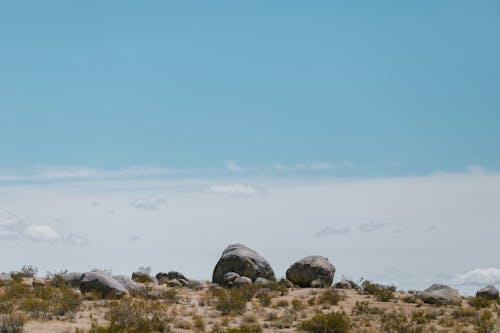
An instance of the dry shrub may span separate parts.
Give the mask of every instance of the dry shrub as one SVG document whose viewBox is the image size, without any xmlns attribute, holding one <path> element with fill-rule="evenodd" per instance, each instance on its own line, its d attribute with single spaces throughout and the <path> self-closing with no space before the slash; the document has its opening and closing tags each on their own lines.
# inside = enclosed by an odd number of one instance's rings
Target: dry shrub
<svg viewBox="0 0 500 333">
<path fill-rule="evenodd" d="M 394 295 L 395 290 L 396 292 L 396 287 L 392 285 L 384 285 L 370 282 L 369 280 L 365 280 L 362 284 L 363 291 L 364 291 L 369 294 L 375 296 L 376 299 L 382 302 L 387 302 L 393 299 Z"/>
<path fill-rule="evenodd" d="M 300 329 L 306 332 L 311 333 L 347 333 L 352 325 L 349 317 L 343 312 L 339 311 L 340 312 L 321 313 L 316 315 L 310 319 L 302 322 L 300 325 Z"/>
</svg>

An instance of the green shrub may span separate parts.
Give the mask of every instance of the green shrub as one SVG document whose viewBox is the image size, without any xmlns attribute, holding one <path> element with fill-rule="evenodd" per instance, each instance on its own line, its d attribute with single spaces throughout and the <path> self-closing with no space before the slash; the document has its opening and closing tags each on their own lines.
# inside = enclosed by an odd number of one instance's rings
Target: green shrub
<svg viewBox="0 0 500 333">
<path fill-rule="evenodd" d="M 247 302 L 254 296 L 254 288 L 252 288 L 252 285 L 248 285 L 237 288 L 232 288 L 230 289 L 218 287 L 213 288 L 210 290 L 211 294 L 215 299 L 215 308 L 220 311 L 223 315 L 234 314 L 241 314 L 245 311 Z"/>
<path fill-rule="evenodd" d="M 237 328 L 231 328 L 214 330 L 210 333 L 260 333 L 263 331 L 261 326 L 257 324 L 244 324 Z"/>
<path fill-rule="evenodd" d="M 20 271 L 14 271 L 10 272 L 10 274 L 11 278 L 15 281 L 20 281 L 24 278 L 30 278 L 35 277 L 38 271 L 37 268 L 34 267 L 30 265 L 24 265 L 21 269 Z"/>
<path fill-rule="evenodd" d="M 374 295 L 376 299 L 383 302 L 387 302 L 394 298 L 394 292 L 396 291 L 396 287 L 392 285 L 383 285 L 375 283 L 370 282 L 369 280 L 365 280 L 364 282 L 363 280 L 362 286 L 363 290 L 369 294 Z"/>
<path fill-rule="evenodd" d="M 310 319 L 302 322 L 300 325 L 300 330 L 310 333 L 348 333 L 351 326 L 351 322 L 348 316 L 343 312 L 331 312 L 329 313 L 321 313 L 316 315 Z"/>
<path fill-rule="evenodd" d="M 352 311 L 352 314 L 380 314 L 384 313 L 384 310 L 380 308 L 370 306 L 368 301 L 356 301 Z"/>
</svg>

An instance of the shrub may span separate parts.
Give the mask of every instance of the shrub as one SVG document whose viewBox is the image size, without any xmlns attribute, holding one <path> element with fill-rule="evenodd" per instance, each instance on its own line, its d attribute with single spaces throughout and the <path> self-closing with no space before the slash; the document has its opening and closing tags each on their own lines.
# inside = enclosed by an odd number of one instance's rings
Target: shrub
<svg viewBox="0 0 500 333">
<path fill-rule="evenodd" d="M 21 269 L 20 271 L 14 271 L 10 272 L 10 275 L 12 279 L 16 281 L 21 281 L 23 277 L 24 278 L 30 278 L 36 276 L 37 272 L 38 272 L 37 268 L 34 267 L 30 265 L 24 265 Z"/>
<path fill-rule="evenodd" d="M 248 286 L 243 286 L 239 288 L 233 288 L 229 289 L 217 287 L 210 290 L 211 294 L 215 299 L 215 308 L 220 311 L 223 315 L 232 314 L 239 314 L 243 313 L 246 308 L 247 302 L 253 297 L 253 293 Z"/>
<path fill-rule="evenodd" d="M 396 287 L 392 285 L 383 285 L 375 283 L 370 282 L 369 280 L 365 280 L 364 282 L 363 280 L 362 286 L 363 290 L 369 294 L 374 295 L 376 299 L 383 302 L 387 302 L 391 300 L 394 296 L 394 293 L 396 289 Z"/>
<path fill-rule="evenodd" d="M 108 328 L 109 332 L 138 333 L 161 332 L 165 332 L 169 330 L 166 319 L 161 308 L 158 303 L 155 303 L 139 301 L 126 298 L 118 301 L 111 303 L 110 308 L 105 317 L 110 321 L 110 323 Z"/>
<path fill-rule="evenodd" d="M 488 310 L 484 310 L 481 314 L 477 319 L 475 325 L 476 323 L 476 332 L 481 333 L 489 333 L 493 332 L 495 324 L 494 321 L 492 312 Z"/>
<path fill-rule="evenodd" d="M 473 307 L 477 309 L 485 308 L 489 307 L 492 303 L 492 301 L 486 298 L 478 296 L 479 297 L 473 297 L 468 300 L 468 304 Z"/>
<path fill-rule="evenodd" d="M 202 317 L 198 316 L 194 316 L 193 319 L 193 326 L 195 330 L 195 331 L 200 332 L 205 332 L 205 324 Z"/>
<path fill-rule="evenodd" d="M 291 301 L 291 305 L 294 311 L 299 311 L 303 309 L 304 309 L 304 305 L 302 301 L 300 299 L 296 298 L 295 298 Z"/>
<path fill-rule="evenodd" d="M 319 297 L 319 302 L 322 304 L 326 304 L 335 305 L 339 303 L 341 301 L 345 299 L 345 295 L 334 289 L 329 288 L 324 291 Z"/>
<path fill-rule="evenodd" d="M 347 333 L 351 326 L 351 322 L 348 316 L 343 312 L 332 312 L 328 313 L 321 313 L 316 315 L 310 319 L 302 322 L 300 325 L 300 329 L 306 332 L 313 333 Z"/>
<path fill-rule="evenodd" d="M 260 333 L 263 331 L 261 326 L 257 324 L 253 324 L 249 325 L 248 324 L 244 324 L 237 328 L 233 328 L 221 329 L 214 330 L 210 333 Z"/>
<path fill-rule="evenodd" d="M 15 313 L 10 313 L 9 315 L 3 318 L 2 319 L 0 327 L 0 333 L 21 333 L 23 332 L 23 328 L 25 321 L 24 317 L 22 315 Z"/>
<path fill-rule="evenodd" d="M 352 311 L 352 314 L 380 314 L 384 313 L 384 310 L 380 308 L 376 307 L 372 307 L 370 306 L 368 301 L 356 301 Z"/>
<path fill-rule="evenodd" d="M 382 332 L 387 333 L 420 333 L 424 332 L 422 326 L 415 323 L 410 320 L 404 313 L 400 312 L 401 313 L 395 312 L 390 312 L 392 313 L 385 314 L 382 319 L 381 324 Z"/>
</svg>

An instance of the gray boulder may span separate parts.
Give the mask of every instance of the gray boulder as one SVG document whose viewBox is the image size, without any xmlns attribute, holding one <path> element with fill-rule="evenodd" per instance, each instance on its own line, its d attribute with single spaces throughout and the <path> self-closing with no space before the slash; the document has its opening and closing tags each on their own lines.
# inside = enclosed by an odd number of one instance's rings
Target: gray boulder
<svg viewBox="0 0 500 333">
<path fill-rule="evenodd" d="M 335 283 L 334 287 L 337 289 L 352 289 L 352 286 L 350 282 L 343 280 L 336 283 Z"/>
<path fill-rule="evenodd" d="M 167 282 L 167 286 L 172 287 L 182 287 L 183 285 L 180 281 L 176 279 L 172 279 Z"/>
<path fill-rule="evenodd" d="M 240 244 L 234 244 L 228 246 L 223 252 L 221 257 L 217 263 L 214 269 L 212 280 L 213 283 L 224 284 L 224 275 L 230 271 L 249 278 L 253 281 L 259 277 L 274 281 L 276 280 L 273 270 L 268 262 L 255 251 Z"/>
<path fill-rule="evenodd" d="M 445 285 L 439 284 L 434 284 L 427 289 L 417 294 L 417 297 L 421 299 L 424 303 L 442 305 L 458 305 L 461 303 L 461 299 L 460 295 L 457 290 Z"/>
<path fill-rule="evenodd" d="M 236 278 L 233 282 L 233 286 L 236 287 L 240 287 L 246 285 L 251 285 L 253 280 L 245 276 L 244 276 Z"/>
<path fill-rule="evenodd" d="M 65 283 L 75 288 L 79 286 L 80 284 L 83 273 L 75 272 L 71 272 L 69 273 L 65 273 L 61 275 L 61 277 L 64 282 Z"/>
<path fill-rule="evenodd" d="M 129 277 L 125 275 L 116 275 L 112 277 L 117 281 L 129 291 L 135 290 L 139 288 L 139 285 L 135 282 Z"/>
<path fill-rule="evenodd" d="M 286 272 L 286 278 L 294 284 L 303 287 L 315 287 L 313 288 L 327 287 L 331 286 L 334 276 L 336 270 L 326 257 L 318 256 L 308 256 L 294 263 Z"/>
<path fill-rule="evenodd" d="M 270 283 L 271 282 L 267 279 L 259 277 L 260 278 L 257 278 L 254 282 L 254 284 L 261 285 L 266 285 Z"/>
<path fill-rule="evenodd" d="M 0 276 L 0 283 L 7 283 L 12 281 L 12 276 L 11 278 L 10 274 L 5 273 L 1 273 Z"/>
<path fill-rule="evenodd" d="M 476 296 L 477 297 L 481 297 L 489 299 L 497 299 L 499 296 L 499 291 L 496 287 L 492 285 L 489 285 L 477 291 Z"/>
<path fill-rule="evenodd" d="M 80 290 L 83 294 L 89 292 L 93 292 L 100 296 L 104 298 L 119 298 L 128 294 L 128 293 L 124 286 L 112 277 L 109 273 L 102 271 L 94 271 L 92 272 L 88 272 L 83 274 L 80 284 Z"/>
</svg>

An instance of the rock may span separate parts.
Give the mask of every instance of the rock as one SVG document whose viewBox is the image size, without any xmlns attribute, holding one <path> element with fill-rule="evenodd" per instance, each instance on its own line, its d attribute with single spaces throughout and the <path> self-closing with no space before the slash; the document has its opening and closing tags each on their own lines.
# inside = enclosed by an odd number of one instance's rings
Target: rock
<svg viewBox="0 0 500 333">
<path fill-rule="evenodd" d="M 477 291 L 476 296 L 477 297 L 481 297 L 489 299 L 497 299 L 499 296 L 499 291 L 496 287 L 492 285 L 489 285 Z"/>
<path fill-rule="evenodd" d="M 408 303 L 415 303 L 417 298 L 415 293 L 407 292 L 406 292 L 402 294 L 400 298 L 405 302 Z"/>
<path fill-rule="evenodd" d="M 80 284 L 80 289 L 83 294 L 89 292 L 95 292 L 100 296 L 104 298 L 119 298 L 123 296 L 128 294 L 128 293 L 124 286 L 112 277 L 109 273 L 102 271 L 91 271 L 83 274 Z"/>
<path fill-rule="evenodd" d="M 234 281 L 235 280 L 240 277 L 240 275 L 234 272 L 228 272 L 223 275 L 223 285 L 230 286 L 232 286 Z"/>
<path fill-rule="evenodd" d="M 241 276 L 245 276 L 249 278 L 253 281 L 259 277 L 274 281 L 276 280 L 273 270 L 268 262 L 255 251 L 240 244 L 234 244 L 228 246 L 223 252 L 221 257 L 217 263 L 214 269 L 212 280 L 213 283 L 224 284 L 223 275 L 229 272 L 235 272 Z"/>
<path fill-rule="evenodd" d="M 286 275 L 287 279 L 292 282 L 292 283 L 301 287 L 312 287 L 317 288 L 324 287 L 328 287 L 332 284 L 335 272 L 334 266 L 330 263 L 326 257 L 318 256 L 308 256 L 296 262 L 287 270 Z"/>
<path fill-rule="evenodd" d="M 461 303 L 461 299 L 460 295 L 457 290 L 445 285 L 439 284 L 434 284 L 427 289 L 417 294 L 418 298 L 420 298 L 424 303 L 442 305 L 457 305 Z"/>
<path fill-rule="evenodd" d="M 182 284 L 180 285 L 187 286 L 188 286 L 190 282 L 191 281 L 188 281 L 184 279 L 176 279 Z"/>
<path fill-rule="evenodd" d="M 157 274 L 155 276 L 158 282 L 158 284 L 167 284 L 170 279 L 168 277 L 167 273 L 161 272 Z"/>
<path fill-rule="evenodd" d="M 7 283 L 12 281 L 12 276 L 11 278 L 10 274 L 5 273 L 1 273 L 0 276 L 0 283 Z"/>
<path fill-rule="evenodd" d="M 233 286 L 236 287 L 240 287 L 246 285 L 251 285 L 252 283 L 252 279 L 249 279 L 251 278 L 244 276 L 243 276 L 236 278 L 233 282 Z"/>
<path fill-rule="evenodd" d="M 32 279 L 32 286 L 35 287 L 39 287 L 44 286 L 48 283 L 47 282 L 44 278 L 38 278 L 36 277 Z"/>
<path fill-rule="evenodd" d="M 73 287 L 79 287 L 83 273 L 75 272 L 69 272 L 71 273 L 67 273 L 61 274 L 61 279 L 62 277 L 63 282 Z"/>
<path fill-rule="evenodd" d="M 133 273 L 132 274 L 132 280 L 139 283 L 149 283 L 158 284 L 158 279 L 147 274 L 142 272 L 135 272 Z"/>
<path fill-rule="evenodd" d="M 172 287 L 179 287 L 183 286 L 181 282 L 176 279 L 172 279 L 167 282 L 167 286 Z"/>
<path fill-rule="evenodd" d="M 279 282 L 283 284 L 288 288 L 293 288 L 294 286 L 294 284 L 292 282 L 285 278 L 281 278 Z"/>
<path fill-rule="evenodd" d="M 336 283 L 335 283 L 334 287 L 337 289 L 352 289 L 352 286 L 350 282 L 343 280 L 344 281 L 340 281 Z"/>
<path fill-rule="evenodd" d="M 135 282 L 129 277 L 125 275 L 116 275 L 112 277 L 116 280 L 129 291 L 135 290 L 139 288 L 139 285 Z"/>
<path fill-rule="evenodd" d="M 166 274 L 169 279 L 175 279 L 179 280 L 181 279 L 187 281 L 189 281 L 189 279 L 187 278 L 181 273 L 175 271 L 171 271 L 167 273 Z"/>
<path fill-rule="evenodd" d="M 270 281 L 269 280 L 264 278 L 259 277 L 255 280 L 254 284 L 262 285 L 266 285 L 270 283 Z"/>
</svg>

